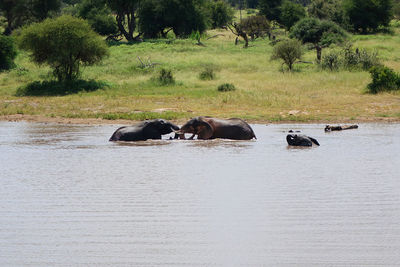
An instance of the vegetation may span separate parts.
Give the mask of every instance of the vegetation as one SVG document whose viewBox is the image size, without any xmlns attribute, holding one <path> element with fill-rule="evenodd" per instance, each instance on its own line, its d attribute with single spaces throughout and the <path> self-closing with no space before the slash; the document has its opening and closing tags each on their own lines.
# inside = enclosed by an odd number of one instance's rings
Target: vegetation
<svg viewBox="0 0 400 267">
<path fill-rule="evenodd" d="M 387 26 L 392 18 L 392 11 L 393 5 L 392 0 L 344 0 L 344 10 L 354 31 L 359 32 L 365 33 L 369 31 L 376 31 L 379 26 Z"/>
<path fill-rule="evenodd" d="M 302 5 L 294 3 L 288 0 L 287 0 L 282 4 L 281 9 L 281 11 L 280 20 L 283 26 L 288 30 L 297 22 L 307 16 L 304 8 Z"/>
<path fill-rule="evenodd" d="M 375 66 L 370 69 L 370 73 L 372 78 L 372 82 L 367 86 L 369 92 L 373 93 L 375 94 L 383 91 L 400 90 L 400 75 L 396 73 L 396 72 L 389 68 L 384 66 Z"/>
<path fill-rule="evenodd" d="M 209 67 L 206 68 L 201 72 L 199 76 L 200 80 L 214 80 L 215 78 L 215 74 L 213 69 Z"/>
<path fill-rule="evenodd" d="M 224 1 L 223 0 L 219 0 L 214 2 L 214 1 L 210 2 L 208 7 L 210 15 L 211 21 L 211 26 L 213 29 L 217 28 L 221 28 L 227 25 L 232 22 L 234 16 L 234 12 L 232 8 Z"/>
<path fill-rule="evenodd" d="M 81 65 L 92 65 L 102 60 L 107 54 L 107 47 L 100 37 L 93 32 L 88 23 L 83 20 L 65 15 L 54 19 L 48 19 L 41 23 L 35 23 L 24 29 L 18 38 L 20 47 L 31 52 L 31 57 L 33 61 L 40 65 L 47 64 L 53 69 L 53 74 L 59 81 L 72 80 L 79 78 Z"/>
<path fill-rule="evenodd" d="M 337 43 L 341 43 L 346 39 L 346 34 L 344 30 L 339 26 L 333 22 L 329 21 L 321 21 L 315 18 L 304 18 L 297 23 L 292 28 L 290 33 L 290 37 L 296 38 L 304 43 L 311 43 L 316 50 L 318 62 L 321 61 L 322 53 L 322 49 L 328 47 L 333 44 Z"/>
<path fill-rule="evenodd" d="M 175 80 L 174 78 L 171 70 L 167 70 L 163 68 L 162 68 L 159 73 L 157 77 L 157 81 L 159 85 L 163 85 L 162 86 L 175 84 Z"/>
<path fill-rule="evenodd" d="M 5 35 L 0 35 L 0 72 L 4 70 L 8 70 L 14 67 L 15 65 L 14 60 L 17 55 L 16 47 L 15 47 L 13 39 L 11 37 L 3 36 Z"/>
<path fill-rule="evenodd" d="M 283 60 L 284 64 L 286 64 L 290 72 L 292 70 L 293 66 L 293 65 L 296 61 L 297 60 L 301 59 L 303 53 L 302 51 L 301 42 L 297 40 L 287 40 L 277 44 L 274 48 L 271 59 L 279 59 Z"/>
<path fill-rule="evenodd" d="M 219 85 L 217 89 L 218 89 L 219 92 L 223 92 L 234 91 L 236 90 L 236 88 L 233 84 L 229 83 L 225 83 L 220 85 Z"/>
</svg>

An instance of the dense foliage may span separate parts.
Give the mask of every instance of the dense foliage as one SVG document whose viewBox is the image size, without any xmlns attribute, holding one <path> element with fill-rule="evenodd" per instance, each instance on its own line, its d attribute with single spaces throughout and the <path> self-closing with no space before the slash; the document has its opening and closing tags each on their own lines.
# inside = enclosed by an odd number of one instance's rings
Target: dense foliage
<svg viewBox="0 0 400 267">
<path fill-rule="evenodd" d="M 294 3 L 288 0 L 287 0 L 282 4 L 281 8 L 281 12 L 280 19 L 282 25 L 288 30 L 297 22 L 303 18 L 306 17 L 306 13 L 304 8 L 302 5 Z"/>
<path fill-rule="evenodd" d="M 214 28 L 220 28 L 225 26 L 232 21 L 234 15 L 234 11 L 233 10 L 226 2 L 222 0 L 217 0 L 219 1 L 212 1 L 208 3 L 208 12 L 210 16 L 211 22 L 211 27 Z"/>
<path fill-rule="evenodd" d="M 275 46 L 273 50 L 272 57 L 270 58 L 274 59 L 272 60 L 279 59 L 283 60 L 283 63 L 287 65 L 287 66 L 290 72 L 291 71 L 296 60 L 301 59 L 303 53 L 302 51 L 301 42 L 297 40 L 287 40 L 280 42 Z"/>
<path fill-rule="evenodd" d="M 385 91 L 400 90 L 400 75 L 391 69 L 387 67 L 383 66 L 375 66 L 370 69 L 370 73 L 372 78 L 372 82 L 369 84 L 367 88 L 370 93 L 374 93 L 375 94 L 382 91 Z"/>
<path fill-rule="evenodd" d="M 28 50 L 31 54 L 32 60 L 38 64 L 48 64 L 53 70 L 54 75 L 59 81 L 72 80 L 79 78 L 81 65 L 92 65 L 102 60 L 108 53 L 107 47 L 101 37 L 94 32 L 86 21 L 66 15 L 53 19 L 47 19 L 40 23 L 35 23 L 23 29 L 18 39 L 19 46 L 23 49 Z"/>
<path fill-rule="evenodd" d="M 345 31 L 339 26 L 333 22 L 329 21 L 322 21 L 318 19 L 314 18 L 306 18 L 301 20 L 292 27 L 290 33 L 290 38 L 296 38 L 304 43 L 309 43 L 313 45 L 317 52 L 317 60 L 320 61 L 322 54 L 322 50 L 324 47 L 328 47 L 332 44 L 336 43 L 340 43 L 344 41 L 347 35 Z"/>
<path fill-rule="evenodd" d="M 308 7 L 308 12 L 309 16 L 319 18 L 317 19 L 326 20 L 330 20 L 340 25 L 345 25 L 346 21 L 343 6 L 342 7 L 343 0 L 312 0 L 312 1 Z"/>
<path fill-rule="evenodd" d="M 251 17 L 244 18 L 240 24 L 238 25 L 243 32 L 250 36 L 252 40 L 256 39 L 256 38 L 265 36 L 269 32 L 271 27 L 269 21 L 263 16 L 249 16 Z"/>
<path fill-rule="evenodd" d="M 139 14 L 139 30 L 147 37 L 153 38 L 161 36 L 165 37 L 168 30 L 172 30 L 176 36 L 180 37 L 189 36 L 194 31 L 202 32 L 206 30 L 207 26 L 206 8 L 203 1 L 187 0 L 147 0 L 142 3 Z"/>
<path fill-rule="evenodd" d="M 110 9 L 116 14 L 116 19 L 119 31 L 125 37 L 127 41 L 131 42 L 136 40 L 138 38 L 133 36 L 135 32 L 136 28 L 136 13 L 139 7 L 140 0 L 107 0 L 107 4 Z"/>
<path fill-rule="evenodd" d="M 111 11 L 106 4 L 106 0 L 83 0 L 78 6 L 78 15 L 82 18 L 88 21 L 92 28 L 98 33 L 102 35 L 106 35 L 117 34 L 118 28 L 115 20 L 111 13 Z"/>
<path fill-rule="evenodd" d="M 392 11 L 393 4 L 392 0 L 344 0 L 344 10 L 354 31 L 359 32 L 365 33 L 369 31 L 376 31 L 379 26 L 387 26 L 392 18 Z"/>
<path fill-rule="evenodd" d="M 17 54 L 16 47 L 15 47 L 13 39 L 10 37 L 2 35 L 0 35 L 0 71 L 5 70 L 11 69 L 15 66 L 14 61 L 15 58 Z"/>
<path fill-rule="evenodd" d="M 280 22 L 281 16 L 281 10 L 282 0 L 259 0 L 259 8 L 260 14 L 264 15 L 267 19 L 271 21 L 273 20 L 279 22 Z"/>
</svg>

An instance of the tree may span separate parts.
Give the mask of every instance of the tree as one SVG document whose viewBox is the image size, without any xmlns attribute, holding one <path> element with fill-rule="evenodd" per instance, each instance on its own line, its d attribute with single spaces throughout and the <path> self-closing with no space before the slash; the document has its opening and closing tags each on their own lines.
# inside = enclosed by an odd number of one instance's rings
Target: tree
<svg viewBox="0 0 400 267">
<path fill-rule="evenodd" d="M 260 14 L 266 16 L 267 19 L 271 21 L 273 20 L 279 22 L 280 22 L 280 16 L 281 12 L 280 8 L 282 4 L 282 0 L 259 0 L 259 10 Z"/>
<path fill-rule="evenodd" d="M 222 0 L 217 0 L 219 1 L 211 1 L 209 2 L 208 7 L 211 19 L 211 24 L 212 28 L 221 28 L 225 26 L 232 21 L 234 13 L 232 9 L 227 3 Z"/>
<path fill-rule="evenodd" d="M 0 71 L 10 69 L 14 67 L 14 60 L 17 54 L 16 48 L 14 44 L 14 42 L 12 38 L 4 35 L 0 35 Z"/>
<path fill-rule="evenodd" d="M 282 59 L 284 63 L 288 66 L 289 71 L 291 71 L 296 60 L 301 59 L 302 54 L 303 54 L 301 46 L 301 42 L 297 40 L 288 40 L 281 42 L 276 45 L 273 50 L 272 57 L 270 57 L 274 60 L 275 59 Z"/>
<path fill-rule="evenodd" d="M 380 26 L 387 26 L 392 18 L 393 4 L 392 0 L 344 0 L 343 4 L 345 12 L 349 19 L 350 24 L 355 32 L 360 32 L 365 33 L 369 31 L 375 31 Z"/>
<path fill-rule="evenodd" d="M 315 17 L 322 20 L 330 20 L 342 26 L 345 22 L 345 16 L 343 6 L 343 1 L 341 0 L 312 0 L 312 1 L 308 7 L 308 13 L 311 17 Z"/>
<path fill-rule="evenodd" d="M 87 20 L 94 30 L 98 33 L 102 35 L 110 35 L 118 33 L 118 28 L 114 18 L 112 16 L 111 11 L 106 4 L 106 0 L 84 0 L 78 4 L 78 13 L 79 17 Z"/>
<path fill-rule="evenodd" d="M 6 18 L 7 24 L 4 34 L 9 35 L 10 35 L 12 31 L 16 28 L 20 26 L 27 20 L 29 12 L 28 12 L 27 8 L 27 4 L 26 0 L 0 0 L 0 14 L 2 15 Z"/>
<path fill-rule="evenodd" d="M 134 37 L 134 35 L 136 28 L 136 12 L 138 11 L 140 0 L 107 0 L 107 4 L 112 11 L 116 13 L 116 19 L 119 31 L 125 37 L 127 41 L 132 42 L 139 38 L 140 34 Z"/>
<path fill-rule="evenodd" d="M 48 17 L 51 12 L 56 12 L 60 10 L 61 4 L 61 0 L 0 0 L 0 11 L 7 20 L 7 26 L 5 30 L 5 34 L 8 35 L 15 29 L 25 24 L 30 22 L 41 21 Z"/>
<path fill-rule="evenodd" d="M 281 12 L 280 19 L 282 25 L 284 25 L 287 30 L 291 30 L 290 29 L 296 22 L 305 17 L 306 17 L 306 13 L 304 8 L 302 5 L 291 2 L 287 0 L 282 4 L 281 8 Z"/>
<path fill-rule="evenodd" d="M 270 32 L 270 24 L 268 20 L 263 16 L 257 15 L 259 16 L 251 16 L 244 19 L 243 19 L 241 23 L 239 23 L 239 27 L 253 40 L 259 37 L 263 37 L 264 36 Z"/>
<path fill-rule="evenodd" d="M 166 31 L 172 30 L 178 38 L 188 36 L 194 31 L 198 31 L 201 33 L 205 31 L 207 27 L 206 2 L 201 0 L 145 0 L 142 4 L 139 11 L 139 28 L 141 32 L 143 32 L 146 37 L 155 38 L 160 35 L 166 37 Z"/>
<path fill-rule="evenodd" d="M 332 44 L 336 43 L 340 43 L 344 41 L 347 36 L 346 32 L 339 26 L 333 22 L 329 21 L 322 21 L 318 19 L 314 18 L 304 18 L 298 22 L 291 28 L 290 35 L 291 38 L 295 38 L 299 40 L 303 43 L 309 43 L 313 44 L 316 50 L 318 63 L 321 61 L 322 51 L 323 48 L 328 47 Z"/>
<path fill-rule="evenodd" d="M 94 32 L 86 21 L 68 15 L 64 15 L 55 19 L 47 19 L 40 23 L 35 23 L 23 29 L 18 37 L 18 43 L 21 48 L 31 52 L 31 57 L 33 61 L 40 65 L 47 64 L 53 69 L 53 74 L 60 82 L 73 80 L 79 77 L 81 65 L 92 65 L 103 60 L 101 59 L 109 53 L 106 45 L 102 38 Z"/>
</svg>

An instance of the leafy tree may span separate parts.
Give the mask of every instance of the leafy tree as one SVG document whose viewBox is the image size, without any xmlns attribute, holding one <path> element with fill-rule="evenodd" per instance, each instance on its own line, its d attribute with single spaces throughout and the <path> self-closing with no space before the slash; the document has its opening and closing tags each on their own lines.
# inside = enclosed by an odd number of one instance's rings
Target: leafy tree
<svg viewBox="0 0 400 267">
<path fill-rule="evenodd" d="M 259 37 L 263 37 L 264 36 L 270 32 L 270 24 L 268 20 L 263 16 L 251 16 L 243 19 L 239 26 L 247 35 L 251 37 L 252 41 L 253 40 Z"/>
<path fill-rule="evenodd" d="M 29 13 L 27 7 L 27 1 L 25 0 L 0 0 L 0 15 L 2 15 L 6 18 L 7 24 L 4 34 L 9 35 L 16 28 L 20 26 L 28 19 L 28 15 Z"/>
<path fill-rule="evenodd" d="M 206 2 L 201 0 L 147 0 L 142 3 L 139 14 L 139 28 L 141 32 L 143 32 L 146 37 L 154 38 L 160 36 L 158 35 L 166 36 L 166 31 L 172 30 L 176 36 L 180 37 L 189 36 L 194 31 L 204 32 L 207 27 Z"/>
<path fill-rule="evenodd" d="M 298 21 L 303 18 L 306 17 L 306 13 L 304 8 L 302 5 L 294 3 L 290 1 L 286 0 L 282 5 L 281 7 L 281 11 L 280 20 L 281 22 L 286 28 L 288 30 Z"/>
<path fill-rule="evenodd" d="M 217 0 L 219 1 L 210 1 L 208 5 L 209 12 L 211 17 L 211 24 L 212 28 L 220 28 L 225 26 L 232 21 L 234 13 L 232 9 L 227 3 L 222 0 Z"/>
<path fill-rule="evenodd" d="M 301 42 L 297 40 L 287 40 L 279 43 L 274 47 L 271 59 L 282 59 L 284 64 L 288 66 L 289 71 L 291 71 L 296 60 L 301 59 L 302 53 L 303 55 L 301 44 Z"/>
<path fill-rule="evenodd" d="M 259 0 L 247 0 L 246 2 L 247 8 L 253 8 L 253 9 L 258 7 L 259 3 Z"/>
<path fill-rule="evenodd" d="M 4 35 L 0 35 L 0 71 L 10 69 L 14 67 L 14 60 L 17 54 L 16 48 L 14 44 L 14 42 L 12 38 Z"/>
<path fill-rule="evenodd" d="M 15 29 L 27 23 L 37 21 L 41 21 L 48 17 L 50 13 L 59 11 L 61 6 L 61 0 L 0 0 L 0 13 L 6 18 L 7 22 L 7 26 L 5 32 L 6 35 L 9 35 Z"/>
<path fill-rule="evenodd" d="M 332 44 L 336 43 L 340 43 L 344 41 L 347 36 L 346 32 L 339 26 L 333 22 L 329 21 L 322 21 L 318 19 L 314 18 L 304 18 L 298 22 L 291 28 L 290 35 L 291 38 L 295 38 L 299 40 L 303 43 L 312 43 L 316 50 L 318 63 L 321 61 L 322 51 L 323 48 L 328 47 Z"/>
<path fill-rule="evenodd" d="M 338 24 L 343 25 L 345 22 L 345 16 L 343 6 L 343 0 L 312 0 L 312 1 L 308 7 L 308 13 L 311 17 L 315 17 L 322 20 L 330 20 Z"/>
<path fill-rule="evenodd" d="M 369 31 L 374 31 L 380 26 L 387 26 L 392 18 L 393 16 L 392 11 L 393 4 L 392 0 L 344 0 L 343 4 L 344 6 L 344 10 L 349 19 L 350 24 L 355 32 L 360 32 L 365 33 Z"/>
<path fill-rule="evenodd" d="M 282 0 L 259 0 L 259 8 L 260 14 L 266 16 L 267 19 L 271 21 L 273 20 L 279 22 L 280 22 L 280 18 L 281 12 L 280 8 L 282 4 Z"/>
<path fill-rule="evenodd" d="M 18 42 L 20 47 L 31 52 L 31 56 L 33 61 L 40 65 L 47 64 L 53 69 L 53 74 L 60 82 L 74 80 L 79 77 L 81 65 L 92 65 L 102 60 L 108 53 L 107 47 L 101 37 L 94 32 L 85 20 L 66 15 L 53 19 L 47 19 L 40 23 L 35 23 L 23 29 L 21 33 L 18 37 Z"/>
<path fill-rule="evenodd" d="M 106 0 L 83 0 L 78 6 L 78 14 L 81 18 L 86 19 L 95 31 L 101 35 L 105 35 L 116 34 L 118 30 L 117 24 L 111 14 L 111 10 L 106 6 Z"/>
<path fill-rule="evenodd" d="M 134 35 L 136 28 L 136 14 L 138 10 L 139 6 L 140 0 L 107 0 L 107 4 L 112 11 L 116 14 L 116 19 L 119 32 L 125 37 L 127 41 L 131 42 L 137 40 L 139 37 L 139 35 L 134 37 Z"/>
<path fill-rule="evenodd" d="M 60 10 L 61 6 L 61 0 L 30 0 L 28 5 L 28 9 L 29 9 L 31 13 L 33 18 L 37 21 L 42 21 L 48 17 L 51 12 L 57 12 Z"/>
</svg>

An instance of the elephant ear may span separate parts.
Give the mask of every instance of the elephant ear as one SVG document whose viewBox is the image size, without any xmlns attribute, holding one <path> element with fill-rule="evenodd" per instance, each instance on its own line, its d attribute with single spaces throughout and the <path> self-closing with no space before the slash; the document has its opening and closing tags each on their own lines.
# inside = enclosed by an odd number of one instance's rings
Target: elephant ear
<svg viewBox="0 0 400 267">
<path fill-rule="evenodd" d="M 310 137 L 308 138 L 315 144 L 319 146 L 320 146 L 319 142 L 314 138 Z"/>
<path fill-rule="evenodd" d="M 199 119 L 199 124 L 197 127 L 198 140 L 199 139 L 209 139 L 213 136 L 214 130 L 212 126 L 207 122 L 202 119 Z"/>
</svg>

